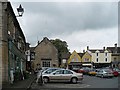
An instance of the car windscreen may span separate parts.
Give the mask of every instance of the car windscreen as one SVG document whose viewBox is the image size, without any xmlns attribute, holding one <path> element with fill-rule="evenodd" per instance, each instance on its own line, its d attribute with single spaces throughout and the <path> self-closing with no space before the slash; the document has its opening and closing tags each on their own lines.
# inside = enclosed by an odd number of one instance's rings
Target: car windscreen
<svg viewBox="0 0 120 90">
<path fill-rule="evenodd" d="M 106 69 L 103 71 L 111 73 L 112 71 L 108 69 Z"/>
<path fill-rule="evenodd" d="M 49 74 L 58 69 L 49 69 L 47 70 L 43 73 Z"/>
</svg>

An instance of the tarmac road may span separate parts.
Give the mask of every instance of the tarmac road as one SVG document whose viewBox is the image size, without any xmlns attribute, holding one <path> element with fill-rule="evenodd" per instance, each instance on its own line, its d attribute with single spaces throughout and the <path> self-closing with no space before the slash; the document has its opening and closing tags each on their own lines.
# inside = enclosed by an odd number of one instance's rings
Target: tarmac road
<svg viewBox="0 0 120 90">
<path fill-rule="evenodd" d="M 78 82 L 77 84 L 66 83 L 62 82 L 53 82 L 42 85 L 42 86 L 35 83 L 32 84 L 31 88 L 34 89 L 40 90 L 43 89 L 58 88 L 67 88 L 65 89 L 70 88 L 118 88 L 118 77 L 108 78 L 102 78 L 94 76 L 90 76 L 84 75 L 84 80 L 82 82 Z"/>
</svg>

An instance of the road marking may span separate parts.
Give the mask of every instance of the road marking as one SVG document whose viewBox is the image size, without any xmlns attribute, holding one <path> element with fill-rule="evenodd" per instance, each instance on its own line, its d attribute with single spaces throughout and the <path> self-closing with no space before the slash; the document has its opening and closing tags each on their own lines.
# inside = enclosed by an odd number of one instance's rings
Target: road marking
<svg viewBox="0 0 120 90">
<path fill-rule="evenodd" d="M 92 85 L 83 84 L 85 85 L 80 87 L 81 88 L 86 88 Z"/>
</svg>

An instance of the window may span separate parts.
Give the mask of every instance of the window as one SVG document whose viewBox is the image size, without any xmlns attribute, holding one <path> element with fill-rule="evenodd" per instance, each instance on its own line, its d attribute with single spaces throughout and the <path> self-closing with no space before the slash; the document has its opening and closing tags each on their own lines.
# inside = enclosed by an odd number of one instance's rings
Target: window
<svg viewBox="0 0 120 90">
<path fill-rule="evenodd" d="M 98 53 L 96 53 L 96 56 L 98 56 Z"/>
<path fill-rule="evenodd" d="M 63 74 L 63 70 L 59 70 L 58 72 L 57 70 L 55 74 Z"/>
<path fill-rule="evenodd" d="M 116 61 L 116 58 L 114 58 L 114 61 Z"/>
<path fill-rule="evenodd" d="M 78 62 L 78 58 L 76 58 L 77 63 Z"/>
<path fill-rule="evenodd" d="M 71 71 L 65 70 L 64 69 L 64 74 L 73 74 Z"/>
<path fill-rule="evenodd" d="M 107 62 L 107 58 L 105 58 L 106 63 Z"/>
<path fill-rule="evenodd" d="M 88 62 L 89 60 L 89 58 L 85 58 L 84 61 Z"/>
<path fill-rule="evenodd" d="M 45 74 L 49 74 L 54 71 L 58 69 L 50 69 L 44 72 Z"/>
<path fill-rule="evenodd" d="M 98 58 L 97 57 L 96 62 L 98 62 Z"/>
<path fill-rule="evenodd" d="M 74 62 L 74 58 L 73 57 L 72 62 Z"/>
<path fill-rule="evenodd" d="M 50 61 L 43 61 L 42 63 L 42 67 L 50 67 Z"/>
<path fill-rule="evenodd" d="M 108 55 L 106 51 L 105 56 L 107 56 Z"/>
</svg>

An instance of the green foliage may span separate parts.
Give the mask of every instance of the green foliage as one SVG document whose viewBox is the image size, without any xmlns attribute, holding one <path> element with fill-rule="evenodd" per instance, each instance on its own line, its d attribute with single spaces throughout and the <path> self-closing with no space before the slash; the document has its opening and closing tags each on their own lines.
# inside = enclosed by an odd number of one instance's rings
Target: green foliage
<svg viewBox="0 0 120 90">
<path fill-rule="evenodd" d="M 59 63 L 59 67 L 61 65 L 62 53 L 68 53 L 69 52 L 67 42 L 65 41 L 61 41 L 60 39 L 56 39 L 54 40 L 50 40 L 55 47 L 57 48 L 58 52 Z"/>
<path fill-rule="evenodd" d="M 52 40 L 50 41 L 54 44 L 52 45 L 56 45 L 55 46 L 58 50 L 59 53 L 66 52 L 66 53 L 69 52 L 68 47 L 67 49 L 68 46 L 66 41 L 62 41 L 59 39 L 54 39 L 56 40 Z"/>
</svg>

